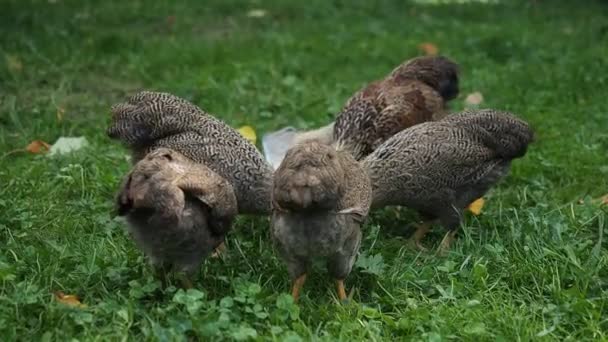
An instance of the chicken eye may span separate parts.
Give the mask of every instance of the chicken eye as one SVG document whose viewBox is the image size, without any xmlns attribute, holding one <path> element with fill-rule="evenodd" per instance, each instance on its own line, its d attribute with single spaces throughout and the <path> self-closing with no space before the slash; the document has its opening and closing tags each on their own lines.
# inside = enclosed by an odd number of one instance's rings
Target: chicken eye
<svg viewBox="0 0 608 342">
<path fill-rule="evenodd" d="M 163 157 L 169 161 L 172 161 L 173 159 L 173 158 L 169 153 L 165 153 L 164 155 L 163 153 Z"/>
</svg>

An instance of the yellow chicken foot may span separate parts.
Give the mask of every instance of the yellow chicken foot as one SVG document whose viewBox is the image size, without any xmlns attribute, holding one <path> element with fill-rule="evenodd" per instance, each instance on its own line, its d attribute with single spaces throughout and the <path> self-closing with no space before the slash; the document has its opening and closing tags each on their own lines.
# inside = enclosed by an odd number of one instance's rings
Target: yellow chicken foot
<svg viewBox="0 0 608 342">
<path fill-rule="evenodd" d="M 297 302 L 299 298 L 300 292 L 306 280 L 306 273 L 304 273 L 293 281 L 292 288 L 292 295 L 294 299 L 294 302 Z"/>
<path fill-rule="evenodd" d="M 347 297 L 344 285 L 344 280 L 336 280 L 336 285 L 338 296 L 338 298 L 342 301 L 347 300 L 348 297 Z"/>
</svg>

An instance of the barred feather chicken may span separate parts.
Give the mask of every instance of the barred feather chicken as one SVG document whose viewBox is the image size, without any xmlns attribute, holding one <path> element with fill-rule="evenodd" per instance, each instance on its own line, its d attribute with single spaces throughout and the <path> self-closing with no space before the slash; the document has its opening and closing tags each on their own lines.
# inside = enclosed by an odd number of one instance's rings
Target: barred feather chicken
<svg viewBox="0 0 608 342">
<path fill-rule="evenodd" d="M 125 177 L 117 198 L 117 211 L 120 216 L 126 216 L 130 233 L 139 247 L 144 251 L 159 274 L 164 277 L 170 271 L 182 273 L 185 287 L 191 287 L 190 277 L 198 270 L 204 258 L 222 243 L 237 213 L 237 201 L 232 187 L 226 180 L 204 166 L 193 162 L 181 154 L 169 149 L 158 148 L 147 155 L 135 165 L 130 173 Z"/>
<path fill-rule="evenodd" d="M 385 79 L 373 82 L 352 96 L 338 115 L 335 122 L 333 136 L 338 145 L 352 153 L 356 160 L 360 160 L 372 152 L 385 141 L 401 130 L 417 124 L 442 118 L 446 113 L 446 103 L 457 96 L 459 91 L 458 82 L 458 65 L 446 57 L 432 57 L 418 57 L 405 62 L 396 68 Z"/>
<path fill-rule="evenodd" d="M 274 179 L 273 196 L 272 234 L 279 253 L 286 264 L 293 282 L 292 295 L 297 300 L 305 280 L 311 260 L 318 257 L 326 259 L 329 273 L 335 279 L 339 298 L 346 299 L 344 280 L 350 272 L 355 261 L 361 239 L 360 227 L 367 217 L 372 199 L 371 185 L 368 177 L 360 165 L 348 152 L 337 151 L 330 146 L 313 141 L 296 145 L 288 151 L 284 159 L 275 173 Z"/>
<path fill-rule="evenodd" d="M 272 169 L 253 144 L 244 139 L 239 133 L 221 121 L 203 111 L 198 107 L 179 97 L 166 93 L 143 91 L 133 96 L 125 103 L 116 104 L 112 108 L 113 115 L 111 124 L 107 132 L 109 136 L 122 142 L 132 150 L 134 163 L 151 151 L 163 147 L 172 149 L 184 155 L 195 162 L 201 163 L 225 179 L 233 186 L 237 199 L 239 212 L 246 214 L 270 214 L 270 194 L 272 183 Z"/>
<path fill-rule="evenodd" d="M 459 227 L 463 210 L 476 199 L 481 197 L 493 186 L 508 173 L 512 160 L 524 156 L 528 146 L 533 141 L 533 133 L 528 124 L 509 113 L 491 110 L 467 111 L 449 116 L 439 121 L 420 124 L 400 132 L 388 140 L 362 161 L 364 167 L 369 173 L 373 189 L 373 207 L 377 208 L 392 205 L 404 206 L 417 210 L 423 218 L 423 223 L 419 225 L 413 237 L 413 241 L 418 248 L 424 250 L 421 241 L 429 229 L 432 223 L 437 221 L 448 231 L 440 246 L 440 253 L 445 253 L 449 248 Z"/>
</svg>

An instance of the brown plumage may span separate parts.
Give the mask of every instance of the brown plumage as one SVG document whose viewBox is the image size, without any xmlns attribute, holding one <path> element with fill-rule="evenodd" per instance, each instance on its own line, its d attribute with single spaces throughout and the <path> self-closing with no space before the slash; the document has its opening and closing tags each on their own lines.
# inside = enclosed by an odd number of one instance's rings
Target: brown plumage
<svg viewBox="0 0 608 342">
<path fill-rule="evenodd" d="M 409 207 L 418 211 L 426 222 L 419 227 L 413 238 L 417 246 L 421 249 L 420 240 L 429 228 L 430 222 L 437 220 L 449 231 L 441 246 L 442 251 L 447 250 L 459 226 L 463 210 L 473 201 L 482 196 L 503 177 L 508 173 L 512 159 L 522 157 L 533 139 L 533 133 L 528 124 L 509 113 L 490 110 L 480 110 L 453 114 L 439 121 L 423 123 L 399 132 L 379 147 L 362 162 L 370 176 L 373 188 L 373 207 L 381 207 L 391 205 L 399 205 Z"/>
<path fill-rule="evenodd" d="M 398 132 L 404 129 L 420 123 L 441 118 L 445 115 L 446 103 L 458 95 L 458 66 L 452 61 L 445 57 L 418 57 L 403 63 L 392 71 L 388 76 L 381 80 L 373 82 L 358 92 L 350 98 L 336 119 L 334 129 L 334 140 L 338 145 L 352 153 L 356 160 L 360 160 L 373 151 L 385 141 Z"/>
<path fill-rule="evenodd" d="M 249 214 L 266 214 L 270 212 L 270 195 L 272 180 L 272 169 L 256 148 L 236 131 L 221 121 L 206 113 L 199 108 L 185 100 L 171 94 L 143 91 L 133 96 L 125 103 L 112 106 L 112 122 L 107 132 L 109 136 L 122 142 L 132 150 L 134 164 L 149 152 L 162 146 L 179 152 L 195 162 L 201 163 L 225 179 L 233 186 L 238 202 L 239 212 Z"/>
<path fill-rule="evenodd" d="M 181 154 L 169 149 L 158 148 L 139 161 L 125 178 L 117 197 L 117 208 L 118 214 L 127 218 L 129 231 L 137 244 L 144 252 L 157 270 L 163 273 L 170 271 L 182 272 L 189 276 L 196 272 L 204 258 L 223 242 L 226 234 L 230 229 L 233 220 L 237 213 L 237 203 L 233 188 L 226 180 L 204 166 L 193 162 Z"/>
<path fill-rule="evenodd" d="M 336 281 L 339 299 L 346 299 L 343 281 L 352 269 L 359 248 L 361 237 L 360 227 L 367 217 L 371 203 L 372 195 L 369 178 L 358 162 L 347 152 L 337 151 L 331 146 L 312 141 L 296 145 L 289 150 L 274 175 L 272 229 L 272 234 L 279 253 L 287 265 L 289 273 L 293 281 L 292 294 L 297 299 L 311 261 L 315 257 L 326 258 L 329 273 Z"/>
</svg>

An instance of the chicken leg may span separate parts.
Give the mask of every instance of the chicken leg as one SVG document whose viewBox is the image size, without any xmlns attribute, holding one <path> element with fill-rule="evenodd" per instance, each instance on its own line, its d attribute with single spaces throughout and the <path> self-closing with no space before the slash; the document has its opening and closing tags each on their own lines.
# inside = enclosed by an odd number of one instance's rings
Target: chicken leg
<svg viewBox="0 0 608 342">
<path fill-rule="evenodd" d="M 431 226 L 433 222 L 431 221 L 424 221 L 420 223 L 415 225 L 416 229 L 410 241 L 410 243 L 412 246 L 420 251 L 424 252 L 428 251 L 428 249 L 422 245 L 421 241 L 426 235 L 430 230 Z"/>
<path fill-rule="evenodd" d="M 442 256 L 445 256 L 450 249 L 451 247 L 452 242 L 454 241 L 456 236 L 457 230 L 449 230 L 445 235 L 441 242 L 439 247 L 438 250 L 438 254 Z"/>
<path fill-rule="evenodd" d="M 298 302 L 300 292 L 306 280 L 307 275 L 308 274 L 304 273 L 301 275 L 293 281 L 292 288 L 292 295 L 294 299 L 294 302 Z"/>
<path fill-rule="evenodd" d="M 336 285 L 338 296 L 338 298 L 342 301 L 347 300 L 347 297 L 344 285 L 344 280 L 342 279 L 337 279 L 336 281 Z"/>
</svg>

